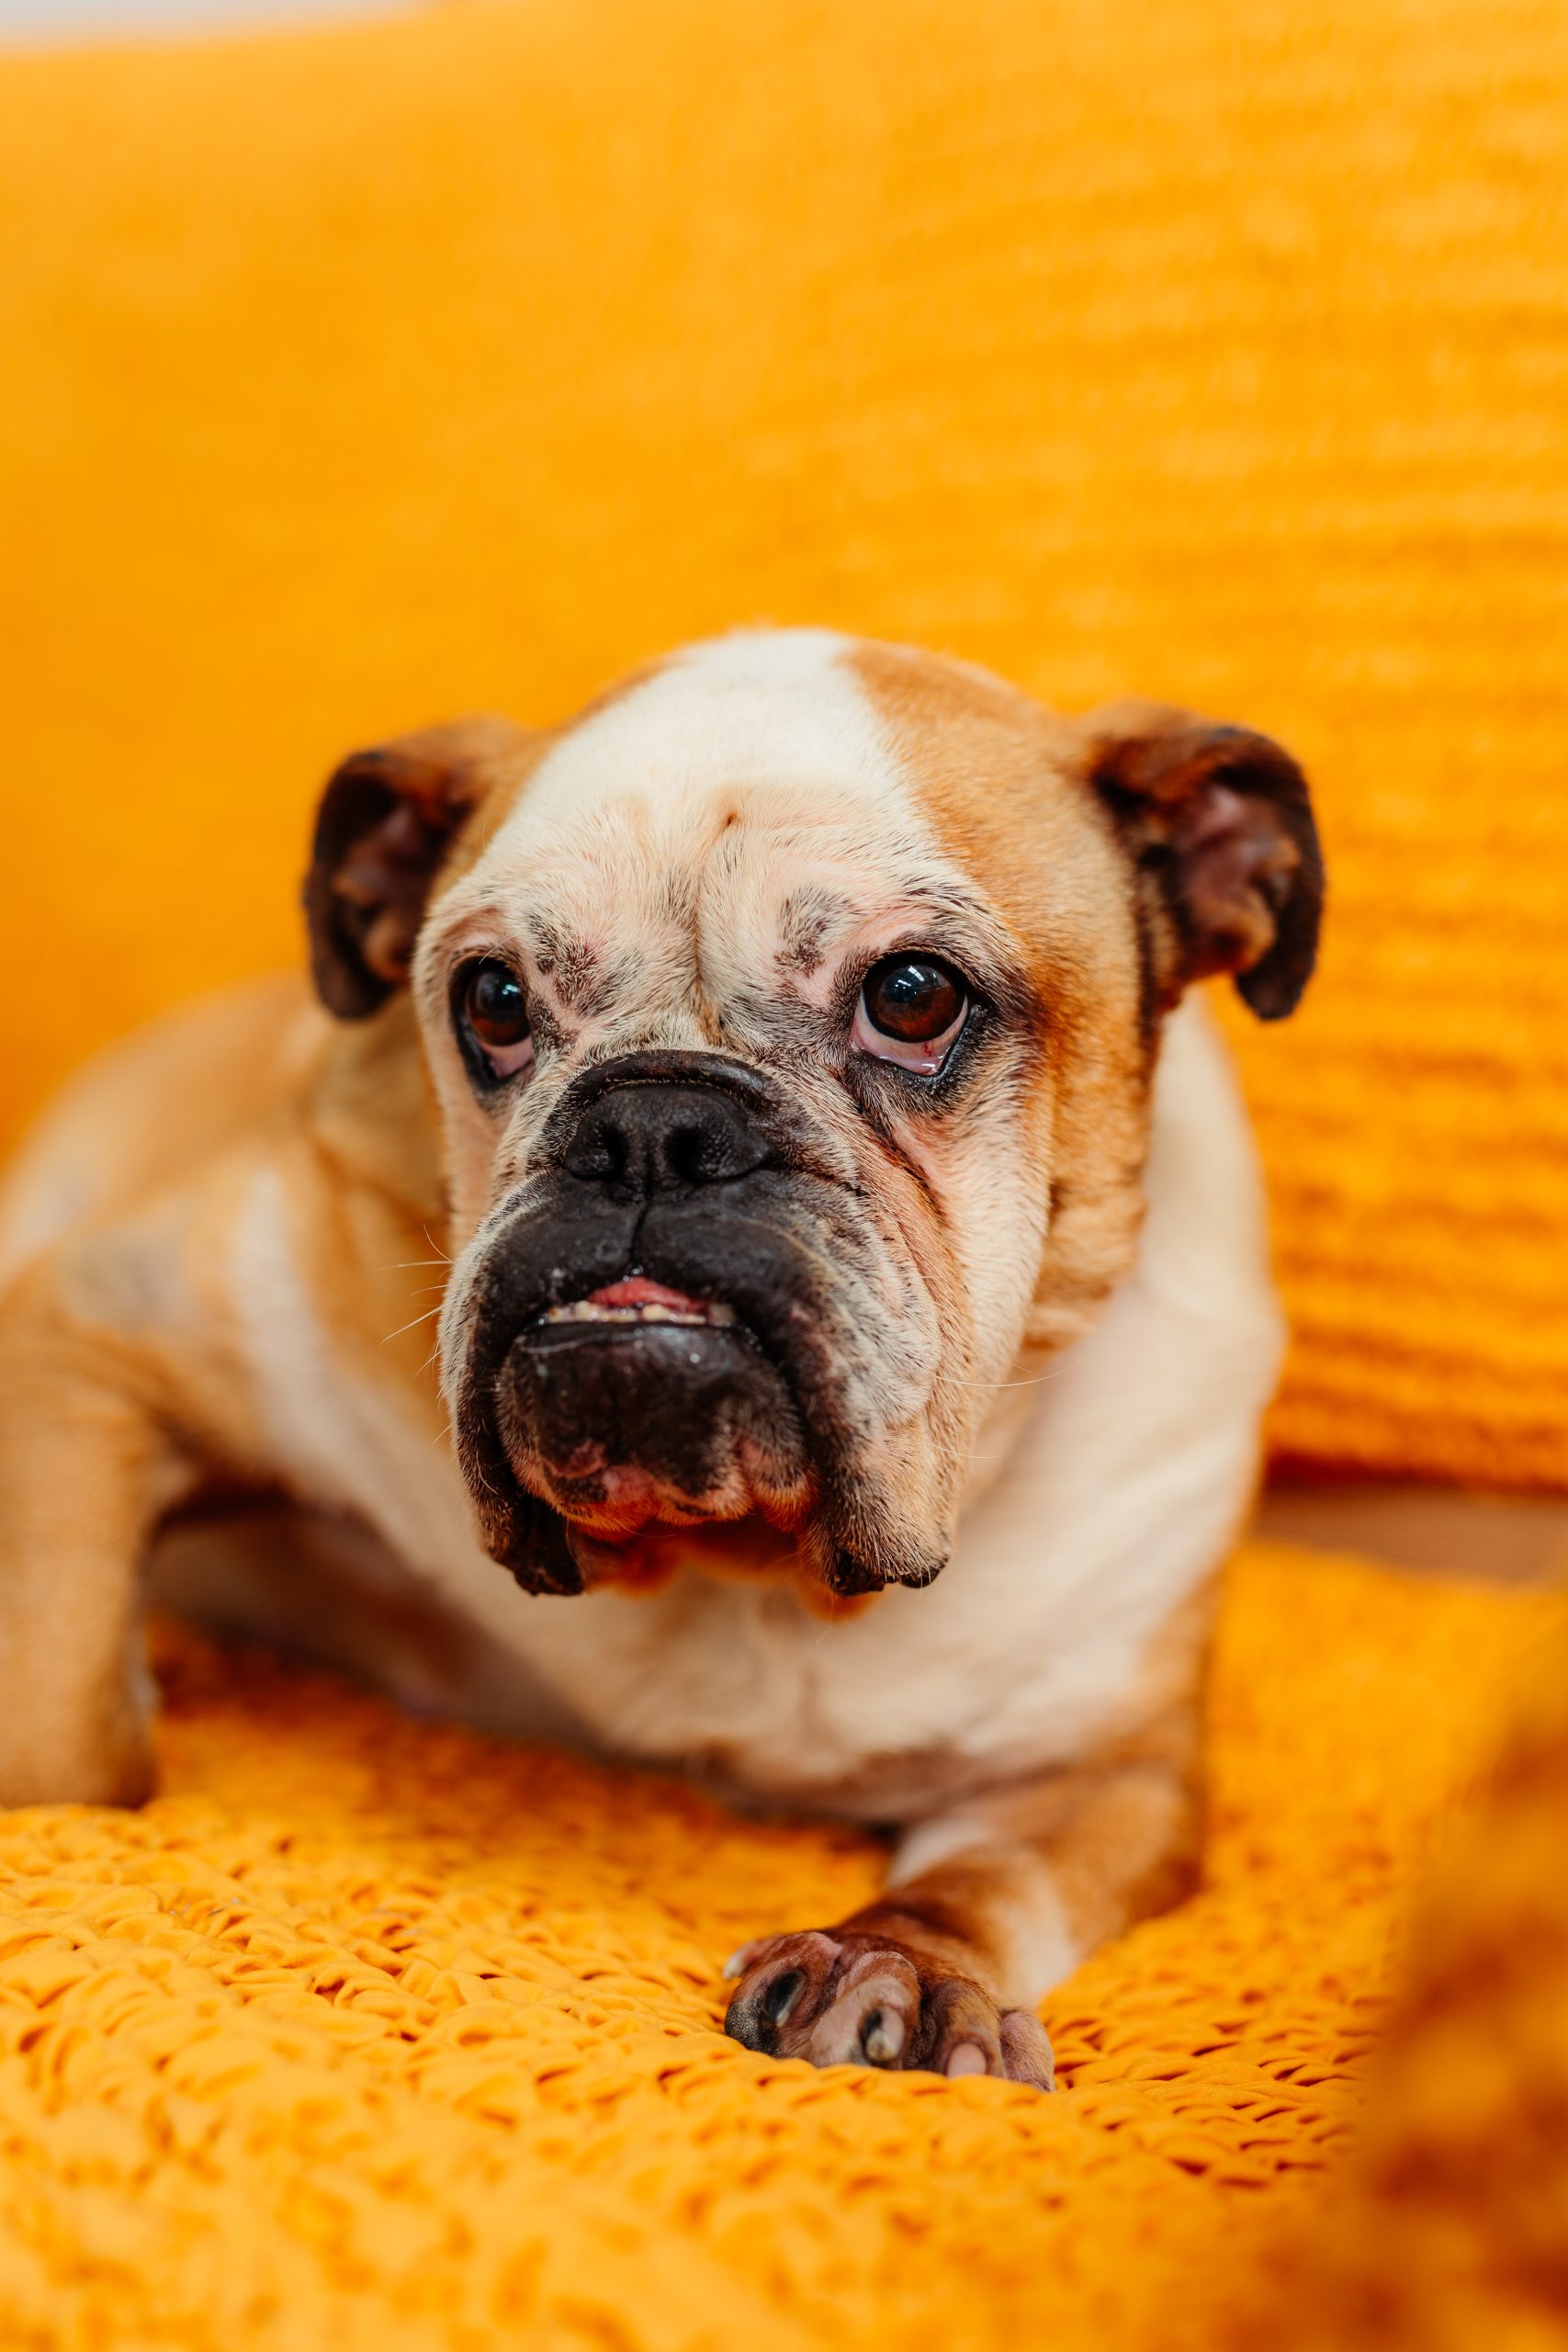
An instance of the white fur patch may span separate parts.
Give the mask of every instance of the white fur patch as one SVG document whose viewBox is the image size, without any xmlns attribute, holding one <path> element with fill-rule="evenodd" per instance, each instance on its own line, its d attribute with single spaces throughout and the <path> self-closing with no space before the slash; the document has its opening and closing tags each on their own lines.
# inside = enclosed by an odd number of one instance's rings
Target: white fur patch
<svg viewBox="0 0 1568 2352">
<path fill-rule="evenodd" d="M 507 868 L 604 798 L 637 797 L 681 817 L 709 793 L 729 786 L 827 786 L 846 796 L 885 803 L 902 790 L 884 730 L 844 660 L 852 642 L 828 630 L 742 633 L 694 647 L 569 731 L 539 766 L 516 810 L 499 831 L 485 862 Z"/>
</svg>

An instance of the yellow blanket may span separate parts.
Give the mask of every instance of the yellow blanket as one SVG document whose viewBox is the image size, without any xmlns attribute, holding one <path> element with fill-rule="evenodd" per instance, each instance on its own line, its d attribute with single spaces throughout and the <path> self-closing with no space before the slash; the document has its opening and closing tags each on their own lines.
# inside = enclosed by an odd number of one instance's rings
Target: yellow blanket
<svg viewBox="0 0 1568 2352">
<path fill-rule="evenodd" d="M 1064 2094 L 764 2061 L 720 2039 L 717 1962 L 750 1931 L 829 1917 L 873 1884 L 878 1856 L 855 1835 L 733 1821 L 679 1786 L 413 1723 L 331 1680 L 167 1637 L 164 1794 L 141 1815 L 44 1808 L 0 1820 L 0 2307 L 10 2347 L 179 2346 L 191 2352 L 485 2352 L 523 2343 L 562 2352 L 938 2352 L 1205 2347 L 1266 2293 L 1269 2247 L 1325 2206 L 1358 2111 L 1358 2082 L 1438 1814 L 1488 1754 L 1496 1720 L 1560 1605 L 1255 1547 L 1232 1570 L 1213 1701 L 1216 1799 L 1206 1892 L 1089 1962 L 1047 2003 Z"/>
</svg>

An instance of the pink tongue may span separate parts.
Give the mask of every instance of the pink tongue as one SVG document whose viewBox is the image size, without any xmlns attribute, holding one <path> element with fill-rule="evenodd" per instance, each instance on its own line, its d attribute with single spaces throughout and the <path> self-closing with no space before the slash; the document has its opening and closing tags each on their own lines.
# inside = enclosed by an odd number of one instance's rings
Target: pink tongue
<svg viewBox="0 0 1568 2352">
<path fill-rule="evenodd" d="M 689 1313 L 701 1313 L 704 1303 L 685 1294 L 643 1277 L 631 1277 L 595 1291 L 590 1297 L 589 1304 L 613 1307 L 632 1307 L 643 1306 L 657 1306 Z"/>
</svg>

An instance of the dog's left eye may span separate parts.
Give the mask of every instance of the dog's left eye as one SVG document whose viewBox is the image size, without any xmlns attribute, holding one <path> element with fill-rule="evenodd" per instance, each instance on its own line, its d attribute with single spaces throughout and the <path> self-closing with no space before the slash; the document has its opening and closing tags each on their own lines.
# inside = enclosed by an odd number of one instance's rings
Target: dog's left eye
<svg viewBox="0 0 1568 2352">
<path fill-rule="evenodd" d="M 520 1073 L 533 1058 L 533 1044 L 525 990 L 514 973 L 500 959 L 489 958 L 470 966 L 460 977 L 457 996 L 459 1029 L 471 1062 L 478 1061 L 484 1076 L 498 1081 Z"/>
<path fill-rule="evenodd" d="M 963 975 L 944 960 L 930 955 L 912 953 L 886 957 L 865 976 L 852 1034 L 852 1045 L 859 1050 L 920 1074 L 931 1075 L 940 1069 L 962 1030 L 970 1007 L 970 991 Z"/>
</svg>

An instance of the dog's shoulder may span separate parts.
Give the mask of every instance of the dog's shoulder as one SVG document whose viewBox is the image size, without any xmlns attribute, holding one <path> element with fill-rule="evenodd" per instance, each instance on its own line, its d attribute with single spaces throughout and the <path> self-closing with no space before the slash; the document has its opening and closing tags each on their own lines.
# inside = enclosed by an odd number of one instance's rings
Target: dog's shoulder
<svg viewBox="0 0 1568 2352">
<path fill-rule="evenodd" d="M 295 975 L 273 975 L 231 988 L 156 1018 L 90 1059 L 56 1096 L 25 1138 L 0 1187 L 0 1282 L 72 1232 L 102 1225 L 193 1175 L 276 1116 L 282 1103 L 301 1101 L 332 1050 L 331 1027 Z"/>
</svg>

